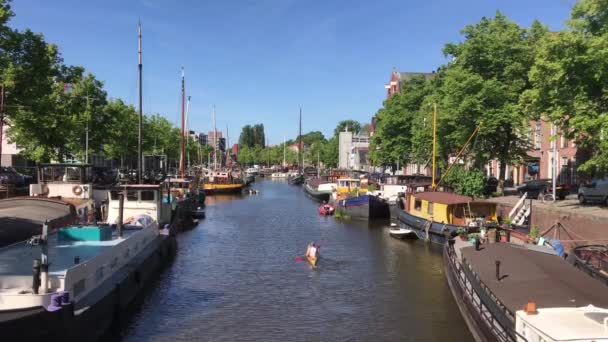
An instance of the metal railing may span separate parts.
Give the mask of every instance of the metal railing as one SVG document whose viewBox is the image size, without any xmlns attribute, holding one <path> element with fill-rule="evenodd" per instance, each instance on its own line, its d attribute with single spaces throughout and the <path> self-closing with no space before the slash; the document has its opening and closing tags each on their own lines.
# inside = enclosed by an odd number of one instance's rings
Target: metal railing
<svg viewBox="0 0 608 342">
<path fill-rule="evenodd" d="M 469 268 L 465 262 L 459 262 L 453 246 L 448 243 L 445 247 L 446 260 L 448 263 L 448 272 L 454 275 L 453 279 L 457 282 L 457 290 L 468 309 L 480 319 L 475 321 L 483 326 L 482 328 L 486 334 L 490 334 L 493 340 L 508 342 L 523 342 L 528 340 L 525 337 L 515 331 L 515 316 L 492 292 L 478 276 Z"/>
</svg>

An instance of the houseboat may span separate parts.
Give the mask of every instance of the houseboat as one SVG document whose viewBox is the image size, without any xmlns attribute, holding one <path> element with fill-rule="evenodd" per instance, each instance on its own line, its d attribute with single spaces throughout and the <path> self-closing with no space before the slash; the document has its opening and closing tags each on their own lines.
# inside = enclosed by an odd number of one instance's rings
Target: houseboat
<svg viewBox="0 0 608 342">
<path fill-rule="evenodd" d="M 170 217 L 170 211 L 164 211 L 159 186 L 139 185 L 134 187 L 125 187 L 109 193 L 108 222 L 103 224 L 74 225 L 60 228 L 57 232 L 49 232 L 45 224 L 41 235 L 0 249 L 0 330 L 7 341 L 59 341 L 98 340 L 121 315 L 141 291 L 155 276 L 174 254 L 176 247 L 175 239 L 169 234 L 161 234 L 158 224 Z"/>
<path fill-rule="evenodd" d="M 234 177 L 230 171 L 207 171 L 204 176 L 203 181 L 201 186 L 203 191 L 206 195 L 221 194 L 241 193 L 244 187 L 244 185 L 242 180 Z"/>
<path fill-rule="evenodd" d="M 458 230 L 466 232 L 477 232 L 481 225 L 494 225 L 496 221 L 496 204 L 482 201 L 476 202 L 471 197 L 445 192 L 422 192 L 409 194 L 406 202 L 409 206 L 399 213 L 398 219 L 403 227 L 415 231 L 418 238 L 441 244 L 445 243 L 448 237 L 455 236 Z"/>
<path fill-rule="evenodd" d="M 313 178 L 305 181 L 304 188 L 305 192 L 313 198 L 318 201 L 325 202 L 329 201 L 331 196 L 334 191 L 336 191 L 337 185 L 336 183 L 332 183 L 322 178 Z"/>
<path fill-rule="evenodd" d="M 388 203 L 380 198 L 376 196 L 368 194 L 367 188 L 368 184 L 366 179 L 345 178 L 340 178 L 337 182 L 336 192 L 333 193 L 334 197 L 333 199 L 337 210 L 343 210 L 349 217 L 357 219 L 380 219 L 389 218 L 390 215 Z"/>
<path fill-rule="evenodd" d="M 480 248 L 458 239 L 452 239 L 444 248 L 444 268 L 449 287 L 468 327 L 476 341 L 522 342 L 539 341 L 608 341 L 608 298 L 604 284 L 581 273 L 556 254 L 509 243 L 485 244 Z"/>
</svg>

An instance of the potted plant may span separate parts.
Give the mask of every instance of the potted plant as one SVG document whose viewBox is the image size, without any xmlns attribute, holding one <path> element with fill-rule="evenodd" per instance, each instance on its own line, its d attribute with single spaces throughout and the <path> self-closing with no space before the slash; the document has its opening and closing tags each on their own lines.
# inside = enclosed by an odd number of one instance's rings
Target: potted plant
<svg viewBox="0 0 608 342">
<path fill-rule="evenodd" d="M 465 229 L 461 227 L 460 227 L 456 230 L 456 234 L 460 237 L 461 240 L 466 241 L 467 239 L 467 233 Z"/>
<path fill-rule="evenodd" d="M 511 229 L 511 227 L 512 219 L 510 217 L 506 217 L 503 221 L 504 225 L 505 228 L 510 229 Z"/>
<path fill-rule="evenodd" d="M 532 243 L 536 243 L 537 240 L 540 236 L 540 230 L 538 226 L 539 225 L 532 225 L 529 232 L 528 236 Z"/>
</svg>

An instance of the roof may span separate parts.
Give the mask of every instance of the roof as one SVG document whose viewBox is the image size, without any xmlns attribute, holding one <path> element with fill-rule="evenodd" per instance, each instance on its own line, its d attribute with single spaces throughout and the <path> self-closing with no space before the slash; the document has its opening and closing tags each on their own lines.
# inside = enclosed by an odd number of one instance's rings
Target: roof
<svg viewBox="0 0 608 342">
<path fill-rule="evenodd" d="M 149 189 L 160 189 L 160 185 L 154 184 L 125 184 L 123 185 L 117 185 L 112 189 L 115 190 L 130 190 Z"/>
<path fill-rule="evenodd" d="M 417 193 L 413 195 L 416 198 L 424 200 L 435 203 L 440 203 L 450 205 L 466 203 L 472 202 L 473 199 L 471 197 L 460 195 L 454 193 L 442 192 L 420 192 L 422 193 Z"/>
<path fill-rule="evenodd" d="M 517 316 L 529 326 L 545 334 L 555 341 L 574 341 L 603 340 L 608 339 L 608 333 L 604 328 L 602 323 L 604 318 L 608 318 L 608 311 L 593 307 L 583 307 L 579 308 L 561 308 L 539 309 L 537 314 L 532 315 L 528 315 L 523 311 L 518 311 Z"/>
<path fill-rule="evenodd" d="M 42 163 L 37 165 L 40 167 L 90 167 L 94 166 L 92 164 L 74 163 Z"/>
<path fill-rule="evenodd" d="M 480 251 L 475 251 L 475 247 L 466 247 L 461 249 L 462 256 L 471 268 L 505 306 L 512 312 L 522 309 L 528 301 L 534 301 L 538 308 L 573 307 L 580 307 L 592 304 L 597 307 L 608 308 L 608 302 L 607 289 L 605 285 L 580 271 L 558 256 L 528 249 L 523 247 L 505 243 L 485 244 Z M 496 280 L 496 260 L 501 261 L 500 269 L 501 281 Z"/>
</svg>

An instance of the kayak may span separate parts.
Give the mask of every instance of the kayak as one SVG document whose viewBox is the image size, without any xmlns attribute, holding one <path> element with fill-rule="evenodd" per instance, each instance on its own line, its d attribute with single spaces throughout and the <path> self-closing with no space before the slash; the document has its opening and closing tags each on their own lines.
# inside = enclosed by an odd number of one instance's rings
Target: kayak
<svg viewBox="0 0 608 342">
<path fill-rule="evenodd" d="M 313 267 L 316 266 L 318 259 L 318 257 L 312 257 L 307 255 L 306 258 L 307 260 Z"/>
</svg>

